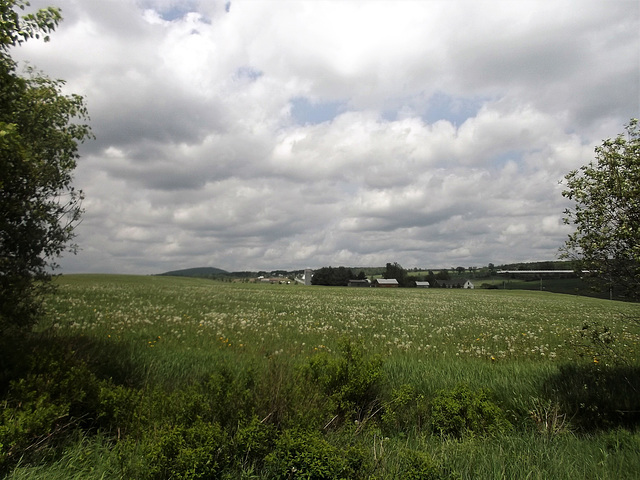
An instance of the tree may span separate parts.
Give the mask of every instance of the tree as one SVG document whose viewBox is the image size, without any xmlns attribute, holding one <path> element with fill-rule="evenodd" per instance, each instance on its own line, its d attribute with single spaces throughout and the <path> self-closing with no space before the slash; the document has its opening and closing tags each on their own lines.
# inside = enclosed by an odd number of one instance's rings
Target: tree
<svg viewBox="0 0 640 480">
<path fill-rule="evenodd" d="M 409 286 L 409 281 L 406 270 L 402 266 L 396 262 L 392 264 L 387 262 L 385 271 L 382 276 L 386 279 L 396 279 L 400 287 L 405 287 Z"/>
<path fill-rule="evenodd" d="M 347 286 L 349 281 L 350 280 L 356 278 L 352 270 L 343 266 L 336 268 L 330 267 L 323 267 L 315 271 L 312 280 L 312 285 L 339 286 Z"/>
<path fill-rule="evenodd" d="M 9 51 L 29 39 L 42 37 L 46 41 L 61 19 L 59 10 L 52 7 L 22 16 L 17 12 L 28 6 L 28 2 L 21 0 L 0 0 L 0 328 L 32 326 L 40 309 L 41 294 L 50 287 L 51 272 L 57 267 L 56 260 L 64 251 L 76 249 L 68 243 L 74 238 L 73 230 L 81 215 L 82 192 L 70 185 L 78 156 L 78 144 L 91 136 L 90 129 L 86 124 L 74 123 L 76 119 L 83 120 L 88 118 L 83 98 L 77 95 L 63 95 L 61 91 L 64 81 L 54 80 L 33 69 L 27 69 L 24 76 L 17 74 L 17 66 Z"/>
<path fill-rule="evenodd" d="M 445 281 L 450 279 L 450 275 L 448 270 L 444 269 L 442 270 L 440 270 L 435 276 L 437 280 L 445 280 Z"/>
<path fill-rule="evenodd" d="M 575 207 L 565 210 L 564 223 L 574 225 L 576 229 L 568 238 L 562 249 L 563 257 L 577 261 L 577 270 L 590 270 L 600 285 L 615 289 L 620 294 L 632 299 L 640 300 L 640 133 L 637 119 L 632 119 L 626 127 L 626 135 L 620 134 L 614 139 L 608 139 L 595 149 L 596 161 L 570 172 L 565 176 L 567 188 L 562 195 L 575 202 Z"/>
</svg>

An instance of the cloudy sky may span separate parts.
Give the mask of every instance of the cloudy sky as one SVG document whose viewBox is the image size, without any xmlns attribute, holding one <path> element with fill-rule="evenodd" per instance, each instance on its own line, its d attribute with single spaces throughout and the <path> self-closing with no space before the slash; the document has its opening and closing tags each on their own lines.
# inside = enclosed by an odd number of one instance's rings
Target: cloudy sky
<svg viewBox="0 0 640 480">
<path fill-rule="evenodd" d="M 62 272 L 155 273 L 187 267 L 212 266 L 228 270 L 289 269 L 328 266 L 377 266 L 396 261 L 406 268 L 467 266 L 554 259 L 568 232 L 561 220 L 566 205 L 560 182 L 567 172 L 593 160 L 593 147 L 623 131 L 626 123 L 640 112 L 640 3 L 635 0 L 535 0 L 292 1 L 276 0 L 31 0 L 32 6 L 59 5 L 65 18 L 48 44 L 32 40 L 12 52 L 55 78 L 66 79 L 68 91 L 85 96 L 96 140 L 83 145 L 74 183 L 86 193 L 84 219 L 77 229 L 80 253 L 62 258 Z"/>
</svg>

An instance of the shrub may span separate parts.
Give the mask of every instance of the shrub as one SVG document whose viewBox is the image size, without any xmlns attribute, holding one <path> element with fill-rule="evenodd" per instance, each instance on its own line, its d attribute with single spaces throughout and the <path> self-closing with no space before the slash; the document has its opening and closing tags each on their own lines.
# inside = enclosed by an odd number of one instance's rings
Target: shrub
<svg viewBox="0 0 640 480">
<path fill-rule="evenodd" d="M 446 469 L 439 466 L 431 457 L 428 453 L 416 450 L 409 449 L 402 452 L 402 458 L 404 466 L 404 470 L 401 477 L 406 480 L 443 480 L 447 479 L 458 478 Z"/>
<path fill-rule="evenodd" d="M 321 387 L 325 394 L 329 397 L 333 411 L 337 415 L 343 418 L 353 414 L 356 419 L 360 419 L 377 404 L 383 372 L 381 359 L 378 355 L 371 358 L 365 358 L 362 348 L 348 340 L 340 342 L 340 356 L 336 357 L 324 352 L 310 359 L 308 365 L 308 372 L 311 380 Z"/>
<path fill-rule="evenodd" d="M 257 465 L 262 466 L 264 459 L 274 447 L 276 435 L 274 426 L 260 421 L 255 417 L 247 423 L 239 427 L 232 440 L 232 444 L 233 454 L 236 459 L 236 462 L 241 469 L 247 469 Z"/>
<path fill-rule="evenodd" d="M 328 480 L 350 478 L 361 478 L 363 471 L 360 467 L 364 460 L 360 451 L 351 447 L 342 451 L 327 442 L 318 432 L 295 429 L 285 430 L 277 440 L 274 449 L 265 459 L 265 466 L 269 478 L 282 479 Z"/>
<path fill-rule="evenodd" d="M 103 382 L 100 389 L 99 398 L 99 405 L 97 411 L 97 421 L 98 425 L 112 433 L 116 434 L 118 438 L 129 433 L 139 432 L 146 423 L 146 419 L 140 410 L 143 394 L 141 390 Z"/>
<path fill-rule="evenodd" d="M 162 430 L 157 434 L 158 440 L 149 444 L 147 454 L 148 472 L 151 478 L 158 479 L 170 478 L 183 480 L 216 478 L 229 466 L 228 447 L 228 439 L 219 424 L 200 421 L 189 427 L 179 426 Z"/>
<path fill-rule="evenodd" d="M 593 430 L 616 427 L 636 428 L 640 423 L 640 378 L 638 366 L 607 366 L 593 362 L 589 364 L 579 365 L 569 364 L 560 366 L 557 374 L 549 378 L 544 387 L 545 394 L 560 406 L 561 410 L 570 416 L 572 425 L 583 430 Z"/>
<path fill-rule="evenodd" d="M 488 392 L 484 390 L 473 391 L 466 384 L 461 384 L 450 391 L 440 391 L 433 400 L 431 405 L 432 427 L 438 434 L 460 438 L 465 435 L 492 435 L 502 433 L 511 429 L 511 425 L 502 409 L 492 401 Z"/>
<path fill-rule="evenodd" d="M 35 355 L 27 359 L 28 370 L 22 377 L 11 380 L 5 393 L 0 414 L 0 471 L 8 467 L 20 458 L 25 463 L 49 449 L 59 437 L 67 433 L 74 427 L 80 425 L 86 426 L 93 423 L 101 383 L 92 373 L 84 362 L 63 349 L 59 350 L 51 348 L 40 352 L 40 356 Z"/>
<path fill-rule="evenodd" d="M 384 412 L 382 416 L 382 424 L 388 431 L 393 433 L 399 431 L 407 433 L 408 430 L 420 431 L 425 423 L 428 419 L 428 403 L 425 395 L 417 393 L 412 385 L 405 384 L 392 391 L 391 399 L 384 403 Z"/>
</svg>

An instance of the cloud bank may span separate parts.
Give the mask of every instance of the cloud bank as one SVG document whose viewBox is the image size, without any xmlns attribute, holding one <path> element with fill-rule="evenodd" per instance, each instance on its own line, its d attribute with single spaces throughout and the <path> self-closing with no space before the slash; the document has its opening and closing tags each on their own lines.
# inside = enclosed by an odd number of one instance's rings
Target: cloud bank
<svg viewBox="0 0 640 480">
<path fill-rule="evenodd" d="M 593 147 L 623 131 L 626 122 L 640 113 L 640 5 L 635 1 L 397 1 L 288 1 L 108 0 L 102 1 L 56 0 L 65 18 L 49 43 L 29 42 L 12 52 L 53 77 L 66 79 L 68 91 L 85 95 L 97 140 L 83 145 L 74 184 L 86 193 L 84 220 L 77 229 L 80 253 L 61 260 L 63 272 L 155 273 L 194 266 L 213 266 L 230 270 L 379 265 L 395 261 L 406 267 L 470 266 L 555 258 L 569 230 L 560 222 L 567 201 L 561 197 L 563 175 L 594 159 Z M 49 5 L 49 1 L 31 1 L 34 8 Z"/>
</svg>

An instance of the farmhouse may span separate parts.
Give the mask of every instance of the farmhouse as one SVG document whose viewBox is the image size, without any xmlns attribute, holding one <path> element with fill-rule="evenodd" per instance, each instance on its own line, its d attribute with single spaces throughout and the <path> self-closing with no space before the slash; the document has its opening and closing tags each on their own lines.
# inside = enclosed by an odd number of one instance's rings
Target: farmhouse
<svg viewBox="0 0 640 480">
<path fill-rule="evenodd" d="M 474 285 L 470 280 L 466 279 L 461 279 L 457 280 L 441 281 L 440 286 L 447 288 L 455 288 L 474 289 Z"/>
<path fill-rule="evenodd" d="M 375 287 L 390 288 L 394 288 L 399 287 L 398 281 L 395 279 L 375 279 L 373 285 Z"/>
</svg>

